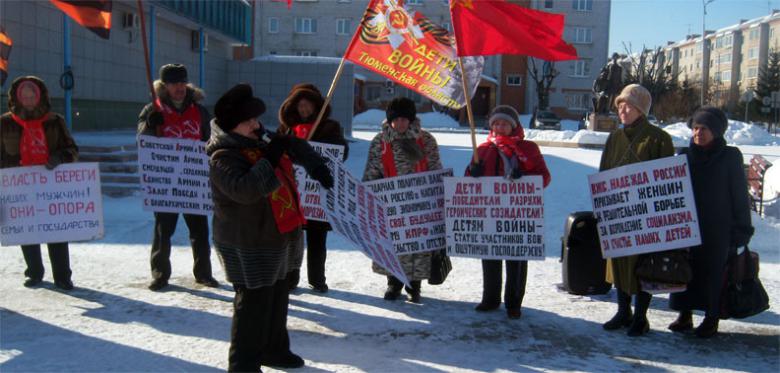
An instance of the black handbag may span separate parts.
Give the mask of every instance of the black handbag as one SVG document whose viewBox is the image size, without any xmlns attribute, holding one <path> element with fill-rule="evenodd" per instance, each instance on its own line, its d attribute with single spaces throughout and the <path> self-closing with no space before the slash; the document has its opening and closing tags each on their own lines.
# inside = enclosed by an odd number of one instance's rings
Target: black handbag
<svg viewBox="0 0 780 373">
<path fill-rule="evenodd" d="M 757 253 L 750 251 L 746 245 L 745 250 L 741 253 L 731 258 L 728 263 L 726 276 L 726 285 L 722 294 L 721 301 L 722 305 L 720 318 L 724 319 L 729 318 L 743 319 L 761 313 L 769 308 L 769 297 L 758 277 L 759 267 L 759 257 Z"/>
<path fill-rule="evenodd" d="M 692 269 L 689 262 L 687 249 L 677 249 L 665 251 L 649 253 L 640 255 L 635 269 L 637 278 L 645 281 L 668 284 L 687 284 L 692 278 Z"/>
<path fill-rule="evenodd" d="M 443 249 L 432 252 L 431 259 L 431 269 L 430 276 L 428 280 L 428 284 L 433 285 L 438 285 L 443 284 L 452 268 L 452 264 L 450 258 L 446 253 L 446 249 Z"/>
</svg>

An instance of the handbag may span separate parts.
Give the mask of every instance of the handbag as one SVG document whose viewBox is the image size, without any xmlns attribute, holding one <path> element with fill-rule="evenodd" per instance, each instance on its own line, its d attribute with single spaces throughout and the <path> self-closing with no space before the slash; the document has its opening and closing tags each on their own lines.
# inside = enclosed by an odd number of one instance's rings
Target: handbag
<svg viewBox="0 0 780 373">
<path fill-rule="evenodd" d="M 769 297 L 758 276 L 759 268 L 759 255 L 745 246 L 743 252 L 731 258 L 727 264 L 726 283 L 721 296 L 721 319 L 732 318 L 741 319 L 761 313 L 769 308 Z"/>
<path fill-rule="evenodd" d="M 640 255 L 635 269 L 637 277 L 641 280 L 658 283 L 669 284 L 687 284 L 692 278 L 692 269 L 689 262 L 687 250 L 682 249 L 664 251 L 649 253 Z"/>
<path fill-rule="evenodd" d="M 443 284 L 452 269 L 452 264 L 450 258 L 446 253 L 446 249 L 442 249 L 433 252 L 431 256 L 431 272 L 428 280 L 428 284 L 433 285 L 438 285 Z"/>
</svg>

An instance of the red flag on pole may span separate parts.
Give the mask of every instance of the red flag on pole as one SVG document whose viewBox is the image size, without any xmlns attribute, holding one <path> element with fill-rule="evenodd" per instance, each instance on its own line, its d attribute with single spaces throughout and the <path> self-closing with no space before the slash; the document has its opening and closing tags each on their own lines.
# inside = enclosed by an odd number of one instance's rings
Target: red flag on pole
<svg viewBox="0 0 780 373">
<path fill-rule="evenodd" d="M 574 60 L 578 58 L 576 49 L 563 40 L 564 16 L 530 9 L 501 0 L 451 0 L 450 5 L 453 31 L 456 37 L 458 56 L 469 56 L 503 54 L 516 55 L 526 55 L 549 61 Z"/>
<path fill-rule="evenodd" d="M 104 39 L 109 39 L 110 34 L 111 22 L 112 0 L 50 0 L 53 4 L 81 26 L 85 27 L 99 36 Z"/>
<path fill-rule="evenodd" d="M 10 53 L 12 45 L 12 40 L 6 33 L 4 29 L 0 29 L 0 86 L 3 86 L 8 76 L 8 60 Z"/>
</svg>

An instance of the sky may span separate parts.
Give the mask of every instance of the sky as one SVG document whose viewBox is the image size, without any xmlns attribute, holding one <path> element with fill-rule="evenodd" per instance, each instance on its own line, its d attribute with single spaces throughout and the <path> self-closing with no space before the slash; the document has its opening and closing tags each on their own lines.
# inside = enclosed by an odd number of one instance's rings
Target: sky
<svg viewBox="0 0 780 373">
<path fill-rule="evenodd" d="M 643 45 L 649 48 L 666 45 L 666 41 L 678 41 L 684 39 L 687 34 L 702 34 L 702 0 L 612 0 L 609 48 L 610 55 L 614 52 L 625 53 L 624 43 L 631 46 L 631 52 L 640 51 Z M 739 19 L 751 19 L 770 14 L 772 9 L 780 9 L 780 0 L 716 0 L 707 6 L 706 26 L 708 30 L 714 30 L 739 23 Z"/>
</svg>

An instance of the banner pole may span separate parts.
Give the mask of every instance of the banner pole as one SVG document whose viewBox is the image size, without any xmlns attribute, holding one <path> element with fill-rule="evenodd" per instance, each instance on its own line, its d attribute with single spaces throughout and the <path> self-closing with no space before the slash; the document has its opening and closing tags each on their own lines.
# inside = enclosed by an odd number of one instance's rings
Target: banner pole
<svg viewBox="0 0 780 373">
<path fill-rule="evenodd" d="M 330 102 L 343 70 L 344 65 L 346 60 L 346 53 L 341 59 L 341 60 L 329 89 L 323 105 L 309 133 L 306 138 L 306 140 L 310 140 L 317 128 L 323 117 Z"/>
<path fill-rule="evenodd" d="M 476 164 L 479 163 L 479 157 L 477 151 L 477 146 L 475 132 L 475 127 L 471 105 L 469 92 L 468 83 L 464 66 L 462 61 L 462 57 L 459 57 L 458 60 L 460 67 L 462 78 L 462 86 L 463 88 L 470 130 L 471 139 L 473 151 L 473 158 L 472 162 Z"/>
<path fill-rule="evenodd" d="M 157 97 L 153 85 L 151 75 L 151 71 L 149 51 L 147 41 L 146 28 L 143 5 L 141 0 L 137 0 L 138 11 L 141 25 L 140 25 L 142 37 L 142 42 L 144 49 L 144 58 L 146 67 L 146 71 L 147 81 L 151 94 L 153 106 L 159 111 L 161 109 L 156 106 Z"/>
</svg>

